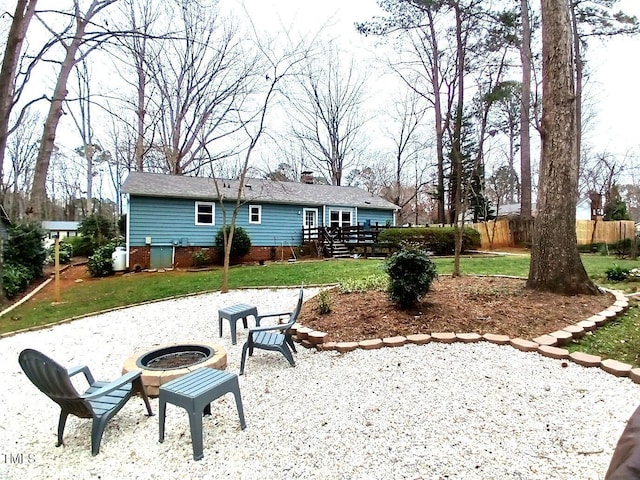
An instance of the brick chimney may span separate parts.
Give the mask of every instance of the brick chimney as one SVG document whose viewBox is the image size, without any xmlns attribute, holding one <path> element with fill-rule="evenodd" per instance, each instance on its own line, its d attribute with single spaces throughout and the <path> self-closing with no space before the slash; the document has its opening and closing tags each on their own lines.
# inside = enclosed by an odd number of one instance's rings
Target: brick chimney
<svg viewBox="0 0 640 480">
<path fill-rule="evenodd" d="M 306 171 L 301 172 L 300 181 L 301 183 L 312 184 L 314 183 L 313 175 L 311 174 L 314 172 L 310 171 L 306 170 Z"/>
</svg>

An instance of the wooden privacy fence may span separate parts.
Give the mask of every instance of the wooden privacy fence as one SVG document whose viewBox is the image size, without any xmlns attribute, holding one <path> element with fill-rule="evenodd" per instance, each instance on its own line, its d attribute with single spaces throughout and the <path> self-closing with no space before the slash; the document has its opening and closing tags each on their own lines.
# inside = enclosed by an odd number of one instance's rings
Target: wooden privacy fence
<svg viewBox="0 0 640 480">
<path fill-rule="evenodd" d="M 495 222 L 474 223 L 470 226 L 479 231 L 481 236 L 481 249 L 490 249 L 490 238 L 493 238 L 493 249 L 497 248 L 527 246 L 531 245 L 531 240 L 533 221 L 521 222 L 510 220 L 499 220 Z M 577 245 L 584 245 L 594 243 L 601 243 L 614 244 L 620 240 L 635 237 L 635 225 L 633 221 L 608 221 L 576 220 Z"/>
</svg>

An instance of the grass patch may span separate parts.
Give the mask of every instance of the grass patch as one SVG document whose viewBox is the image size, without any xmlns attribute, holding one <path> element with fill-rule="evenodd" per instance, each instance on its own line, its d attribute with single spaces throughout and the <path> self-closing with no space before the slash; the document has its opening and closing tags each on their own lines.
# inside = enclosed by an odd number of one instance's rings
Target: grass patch
<svg viewBox="0 0 640 480">
<path fill-rule="evenodd" d="M 640 366 L 640 305 L 635 300 L 624 315 L 597 329 L 595 333 L 585 336 L 578 342 L 574 342 L 565 347 L 571 352 L 578 351 L 600 356 L 604 359 L 610 358 L 636 366 Z"/>
<path fill-rule="evenodd" d="M 39 295 L 0 318 L 0 334 L 31 327 L 44 325 L 98 311 L 176 296 L 219 290 L 221 279 L 221 269 L 215 269 L 210 271 L 192 272 L 143 273 L 89 280 L 62 291 L 61 303 L 56 304 L 52 295 Z M 272 263 L 262 266 L 238 266 L 230 269 L 229 288 L 277 286 L 289 286 L 340 283 L 345 289 L 355 291 L 372 288 L 384 288 L 384 261 L 379 259 L 301 261 L 293 263 Z M 636 365 L 640 365 L 640 307 L 635 303 L 625 315 L 568 347 L 573 351 L 578 350 Z M 463 274 L 488 275 L 503 275 L 524 277 L 528 275 L 530 259 L 528 255 L 490 256 L 461 257 L 461 270 Z M 583 263 L 591 278 L 600 285 L 629 292 L 637 290 L 640 282 L 606 283 L 606 270 L 615 264 L 631 269 L 640 265 L 638 261 L 620 260 L 613 256 L 583 254 Z M 453 272 L 454 259 L 450 257 L 441 258 L 433 257 L 439 275 Z"/>
</svg>

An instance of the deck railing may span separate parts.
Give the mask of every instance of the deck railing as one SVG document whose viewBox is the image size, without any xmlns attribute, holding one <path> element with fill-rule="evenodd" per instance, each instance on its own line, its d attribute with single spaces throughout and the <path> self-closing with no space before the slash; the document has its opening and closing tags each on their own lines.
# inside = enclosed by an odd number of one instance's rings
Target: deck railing
<svg viewBox="0 0 640 480">
<path fill-rule="evenodd" d="M 377 240 L 379 233 L 390 227 L 386 225 L 381 225 L 377 224 L 337 227 L 315 227 L 311 228 L 303 227 L 303 242 L 308 243 L 315 243 L 321 246 L 325 246 L 331 251 L 333 248 L 334 243 L 340 243 L 349 247 L 370 246 L 374 244 Z"/>
</svg>

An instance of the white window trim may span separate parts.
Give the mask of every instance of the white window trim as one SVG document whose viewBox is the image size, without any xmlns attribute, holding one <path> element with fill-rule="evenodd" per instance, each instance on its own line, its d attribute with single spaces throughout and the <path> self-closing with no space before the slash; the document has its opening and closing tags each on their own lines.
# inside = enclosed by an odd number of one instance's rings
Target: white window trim
<svg viewBox="0 0 640 480">
<path fill-rule="evenodd" d="M 329 210 L 329 225 L 331 226 L 332 222 L 331 221 L 331 215 L 332 213 L 337 212 L 339 217 L 339 226 L 341 227 L 345 226 L 342 221 L 342 215 L 344 212 L 349 213 L 350 218 L 349 219 L 349 225 L 347 226 L 353 226 L 354 215 L 351 209 L 334 209 L 336 208 Z"/>
<path fill-rule="evenodd" d="M 203 225 L 210 226 L 215 225 L 215 202 L 204 202 L 196 201 L 195 204 L 195 215 L 194 222 L 195 220 L 195 225 Z M 212 206 L 212 219 L 211 223 L 207 223 L 199 222 L 198 219 L 199 207 L 202 205 Z"/>
<path fill-rule="evenodd" d="M 248 214 L 249 212 L 249 216 L 248 223 L 251 224 L 261 224 L 262 218 L 262 206 L 260 205 L 249 205 L 248 207 L 249 209 Z M 255 208 L 259 209 L 258 210 L 258 221 L 252 221 L 252 209 L 254 209 Z"/>
</svg>

